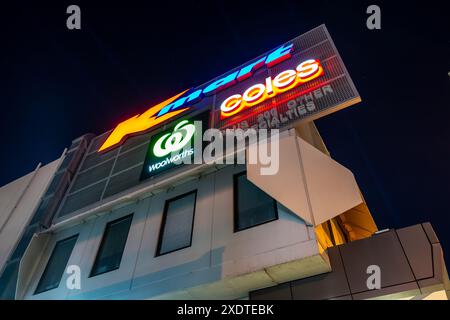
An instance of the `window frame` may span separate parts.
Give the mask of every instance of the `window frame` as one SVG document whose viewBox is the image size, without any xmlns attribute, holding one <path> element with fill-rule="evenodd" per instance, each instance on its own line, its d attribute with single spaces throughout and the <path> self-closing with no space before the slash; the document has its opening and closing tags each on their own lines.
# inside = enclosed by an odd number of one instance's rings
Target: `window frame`
<svg viewBox="0 0 450 320">
<path fill-rule="evenodd" d="M 104 229 L 103 227 L 103 232 L 101 240 L 96 252 L 94 262 L 92 263 L 91 270 L 90 270 L 88 278 L 92 278 L 114 271 L 120 269 L 122 262 L 123 255 L 125 251 L 127 242 L 128 242 L 128 236 L 129 236 L 133 221 L 134 216 L 134 212 L 125 215 L 116 219 L 109 221 L 106 223 Z M 115 223 L 128 219 L 128 218 L 132 218 L 131 219 L 127 234 L 127 239 L 125 240 L 125 244 L 121 254 L 119 266 L 109 270 L 94 274 L 93 273 L 95 267 L 97 263 L 98 256 L 101 251 L 103 247 L 106 233 L 106 231 L 109 225 Z"/>
<path fill-rule="evenodd" d="M 243 231 L 259 226 L 275 221 L 279 219 L 278 206 L 277 201 L 269 195 L 267 194 L 273 201 L 275 216 L 273 219 L 266 221 L 247 227 L 239 229 L 238 223 L 239 219 L 238 196 L 238 177 L 248 174 L 246 170 L 241 172 L 233 174 L 233 212 L 234 210 L 233 217 L 234 221 L 233 222 L 233 233 L 235 233 Z M 264 192 L 263 190 L 260 191 Z"/>
<path fill-rule="evenodd" d="M 197 199 L 198 193 L 198 188 L 181 194 L 179 195 L 165 200 L 164 208 L 163 211 L 163 215 L 159 230 L 158 242 L 155 253 L 154 258 L 162 256 L 181 250 L 188 248 L 192 246 L 192 240 L 194 231 L 194 227 L 196 208 Z M 194 205 L 192 214 L 192 218 L 190 238 L 189 245 L 172 250 L 162 253 L 161 252 L 162 243 L 164 234 L 164 230 L 166 225 L 168 210 L 170 202 L 172 202 L 183 198 L 191 194 L 195 194 L 194 201 Z"/>
<path fill-rule="evenodd" d="M 77 244 L 80 233 L 77 233 L 70 236 L 60 239 L 56 241 L 55 242 L 46 262 L 45 266 L 40 275 L 39 279 L 33 292 L 32 295 L 33 296 L 39 295 L 49 291 L 57 289 L 59 287 L 64 276 L 65 270 L 66 272 L 68 262 L 69 262 L 75 248 Z M 59 243 L 73 239 L 74 238 L 75 238 L 75 242 L 68 258 L 62 274 L 57 286 L 40 291 L 38 291 L 40 285 L 43 280 L 46 273 L 48 269 L 49 264 L 55 252 L 55 250 Z"/>
</svg>

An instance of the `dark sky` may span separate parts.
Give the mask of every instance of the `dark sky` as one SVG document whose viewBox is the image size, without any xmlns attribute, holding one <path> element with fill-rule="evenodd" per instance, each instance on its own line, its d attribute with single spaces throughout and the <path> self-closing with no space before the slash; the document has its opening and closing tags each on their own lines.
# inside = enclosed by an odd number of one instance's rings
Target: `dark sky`
<svg viewBox="0 0 450 320">
<path fill-rule="evenodd" d="M 73 139 L 87 132 L 102 133 L 121 121 L 185 89 L 205 82 L 323 23 L 327 26 L 364 102 L 316 121 L 333 158 L 353 171 L 379 228 L 397 228 L 428 221 L 432 223 L 443 245 L 449 262 L 450 250 L 450 110 L 450 21 L 443 2 L 426 1 L 424 6 L 410 1 L 257 1 L 162 1 L 157 5 L 150 1 L 102 2 L 100 1 L 59 1 L 54 6 L 46 1 L 21 1 L 14 5 L 2 4 L 1 87 L 1 134 L 0 186 L 29 172 L 40 162 L 47 163 L 57 158 Z M 66 7 L 71 4 L 79 4 L 82 12 L 82 30 L 69 32 L 66 27 Z M 366 27 L 366 9 L 369 4 L 379 4 L 382 12 L 382 30 L 369 31 Z"/>
</svg>

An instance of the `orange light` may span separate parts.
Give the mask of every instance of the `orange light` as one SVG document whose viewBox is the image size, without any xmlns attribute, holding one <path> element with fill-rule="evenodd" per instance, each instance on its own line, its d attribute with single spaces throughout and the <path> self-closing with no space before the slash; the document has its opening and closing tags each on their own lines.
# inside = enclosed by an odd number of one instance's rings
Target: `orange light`
<svg viewBox="0 0 450 320">
<path fill-rule="evenodd" d="M 100 152 L 111 149 L 118 146 L 128 135 L 144 131 L 173 117 L 190 108 L 188 107 L 177 110 L 171 111 L 157 118 L 156 114 L 167 105 L 175 100 L 186 92 L 186 90 L 150 108 L 142 114 L 133 117 L 120 123 L 112 132 L 107 139 L 99 149 L 98 152 Z"/>
</svg>

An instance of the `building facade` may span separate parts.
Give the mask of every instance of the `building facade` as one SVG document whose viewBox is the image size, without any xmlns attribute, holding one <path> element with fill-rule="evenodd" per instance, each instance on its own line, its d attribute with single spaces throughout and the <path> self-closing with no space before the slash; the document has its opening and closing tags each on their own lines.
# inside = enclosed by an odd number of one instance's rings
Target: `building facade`
<svg viewBox="0 0 450 320">
<path fill-rule="evenodd" d="M 428 299 L 446 298 L 448 278 L 439 241 L 430 224 L 379 232 L 351 171 L 332 159 L 314 124 L 315 119 L 359 102 L 360 98 L 326 28 L 322 25 L 239 67 L 198 87 L 175 96 L 120 124 L 112 130 L 100 135 L 87 134 L 75 140 L 59 159 L 0 189 L 0 298 L 7 299 L 361 299 L 383 298 Z M 195 157 L 197 152 L 190 149 L 174 150 L 175 145 L 199 132 L 191 126 L 194 120 L 200 120 L 204 128 L 217 128 L 223 133 L 228 129 L 279 129 L 279 139 L 266 142 L 270 146 L 277 142 L 279 163 L 275 174 L 261 174 L 267 163 L 259 159 L 251 164 L 248 156 L 254 146 L 250 142 L 226 155 L 233 157 L 241 155 L 247 160 L 241 164 L 216 161 L 212 163 L 178 164 L 175 159 Z"/>
</svg>

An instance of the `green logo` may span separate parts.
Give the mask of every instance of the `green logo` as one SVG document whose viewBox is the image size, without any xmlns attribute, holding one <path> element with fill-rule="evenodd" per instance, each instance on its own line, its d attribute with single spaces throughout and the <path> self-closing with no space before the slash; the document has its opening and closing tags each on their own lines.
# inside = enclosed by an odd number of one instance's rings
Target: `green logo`
<svg viewBox="0 0 450 320">
<path fill-rule="evenodd" d="M 175 126 L 173 132 L 165 134 L 158 139 L 154 145 L 153 152 L 156 157 L 163 157 L 173 152 L 177 151 L 181 149 L 188 143 L 189 143 L 195 132 L 195 125 L 188 122 L 188 120 L 183 120 Z"/>
</svg>

